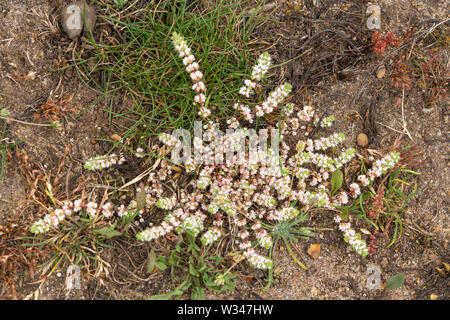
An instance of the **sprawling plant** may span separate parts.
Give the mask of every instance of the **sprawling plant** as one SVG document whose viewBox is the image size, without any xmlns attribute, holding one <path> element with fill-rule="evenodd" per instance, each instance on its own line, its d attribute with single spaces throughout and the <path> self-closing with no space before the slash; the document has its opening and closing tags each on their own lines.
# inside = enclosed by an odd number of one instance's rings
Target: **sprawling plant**
<svg viewBox="0 0 450 320">
<path fill-rule="evenodd" d="M 183 36 L 173 32 L 172 38 L 173 44 L 191 78 L 194 104 L 198 105 L 198 113 L 207 123 L 203 126 L 207 133 L 201 138 L 196 136 L 193 141 L 196 157 L 184 162 L 185 170 L 195 178 L 188 188 L 176 193 L 165 187 L 165 181 L 170 178 L 172 167 L 164 161 L 150 174 L 146 185 L 137 189 L 138 193 L 145 193 L 145 206 L 139 206 L 134 202 L 127 206 L 117 206 L 107 203 L 100 207 L 97 203 L 80 200 L 65 203 L 63 209 L 56 209 L 32 226 L 31 231 L 35 233 L 44 233 L 57 226 L 66 215 L 85 210 L 92 216 L 101 214 L 110 219 L 115 214 L 123 218 L 152 206 L 166 212 L 162 222 L 157 225 L 152 225 L 137 234 L 136 238 L 141 241 L 152 241 L 171 233 L 187 233 L 197 239 L 206 247 L 213 246 L 225 236 L 231 237 L 231 250 L 240 251 L 252 267 L 267 270 L 273 268 L 273 262 L 268 253 L 273 245 L 272 237 L 292 221 L 296 221 L 312 208 L 333 209 L 347 204 L 350 199 L 357 199 L 362 189 L 369 187 L 373 180 L 394 167 L 399 160 L 399 153 L 393 152 L 380 159 L 345 190 L 342 186 L 342 167 L 355 158 L 355 149 L 341 147 L 346 135 L 342 133 L 336 133 L 316 139 L 300 138 L 293 151 L 282 139 L 287 135 L 297 135 L 300 129 L 305 132 L 307 127 L 331 127 L 335 117 L 320 118 L 312 106 L 304 106 L 301 110 L 285 102 L 292 88 L 288 82 L 277 87 L 258 103 L 252 103 L 249 98 L 261 89 L 261 82 L 269 70 L 271 59 L 268 53 L 261 54 L 249 77 L 239 91 L 244 99 L 232 105 L 236 111 L 235 117 L 221 123 L 210 120 L 214 111 L 214 106 L 208 106 L 207 89 L 196 59 Z M 246 138 L 259 137 L 249 127 L 260 123 L 269 114 L 278 114 L 279 121 L 272 132 L 272 146 L 255 148 L 246 143 Z M 336 221 L 352 249 L 364 257 L 369 253 L 366 243 L 352 228 L 350 220 L 343 216 L 331 214 L 330 220 Z M 84 169 L 91 170 L 102 169 L 123 161 L 121 156 L 89 158 Z M 173 135 L 162 132 L 159 136 L 160 147 L 168 152 L 173 148 L 179 148 L 183 144 Z M 216 161 L 218 155 L 227 154 L 226 161 Z M 241 150 L 247 151 L 249 156 L 239 156 Z M 220 129 L 228 129 L 227 135 L 221 134 Z"/>
</svg>

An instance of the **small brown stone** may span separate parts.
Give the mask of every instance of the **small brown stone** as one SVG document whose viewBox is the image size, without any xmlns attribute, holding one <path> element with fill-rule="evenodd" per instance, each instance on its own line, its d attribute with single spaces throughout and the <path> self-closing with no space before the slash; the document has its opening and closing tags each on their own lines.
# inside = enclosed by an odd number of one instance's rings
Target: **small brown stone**
<svg viewBox="0 0 450 320">
<path fill-rule="evenodd" d="M 119 141 L 122 139 L 118 134 L 112 134 L 111 137 L 112 140 Z"/>
<path fill-rule="evenodd" d="M 364 133 L 360 133 L 357 137 L 357 144 L 362 147 L 366 147 L 368 144 L 368 138 L 366 134 Z"/>
</svg>

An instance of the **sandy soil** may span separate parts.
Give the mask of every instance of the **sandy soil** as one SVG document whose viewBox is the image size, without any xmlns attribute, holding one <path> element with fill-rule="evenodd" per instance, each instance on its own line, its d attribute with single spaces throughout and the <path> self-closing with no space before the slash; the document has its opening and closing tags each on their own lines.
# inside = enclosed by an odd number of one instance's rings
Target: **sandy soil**
<svg viewBox="0 0 450 320">
<path fill-rule="evenodd" d="M 394 71 L 392 59 L 383 60 L 372 53 L 367 53 L 367 57 L 348 66 L 348 73 L 340 78 L 329 76 L 308 84 L 305 92 L 304 64 L 298 60 L 283 66 L 279 81 L 286 80 L 292 83 L 295 89 L 292 100 L 299 105 L 309 101 L 336 116 L 338 128 L 347 134 L 345 146 L 355 146 L 360 153 L 367 152 L 356 145 L 356 136 L 367 128 L 361 120 L 351 115 L 361 112 L 361 108 L 371 103 L 376 112 L 375 123 L 377 134 L 372 136 L 369 148 L 386 152 L 392 145 L 404 127 L 403 118 L 410 135 L 402 137 L 402 145 L 417 145 L 424 153 L 423 164 L 414 169 L 422 174 L 416 179 L 422 192 L 413 198 L 406 216 L 404 234 L 391 248 L 385 248 L 390 239 L 381 239 L 378 251 L 370 257 L 362 258 L 349 251 L 338 230 L 330 222 L 329 213 L 322 211 L 311 216 L 310 226 L 317 229 L 315 238 L 296 243 L 294 251 L 309 268 L 306 272 L 297 266 L 283 247 L 276 248 L 274 258 L 280 271 L 273 286 L 264 292 L 264 276 L 243 268 L 234 293 L 219 295 L 208 293 L 207 299 L 428 299 L 434 294 L 440 299 L 448 299 L 450 291 L 448 273 L 443 275 L 436 268 L 443 269 L 443 262 L 450 263 L 448 244 L 450 233 L 449 194 L 449 169 L 448 136 L 449 114 L 446 95 L 431 105 L 427 104 L 427 92 L 416 85 L 404 92 L 391 87 L 390 77 Z M 49 123 L 51 119 L 42 114 L 38 120 L 35 116 L 45 102 L 73 98 L 67 105 L 74 110 L 66 111 L 58 117 L 63 129 L 10 122 L 5 136 L 8 143 L 18 142 L 44 179 L 53 179 L 67 146 L 73 146 L 64 164 L 64 171 L 69 177 L 60 183 L 60 192 L 76 187 L 82 174 L 82 162 L 92 156 L 107 152 L 110 145 L 93 139 L 110 137 L 114 133 L 120 133 L 116 127 L 108 124 L 107 104 L 100 94 L 87 88 L 73 69 L 57 70 L 70 62 L 74 46 L 83 46 L 83 41 L 74 43 L 63 34 L 56 21 L 57 11 L 66 1 L 23 0 L 19 1 L 5 0 L 0 5 L 0 101 L 14 119 L 35 123 Z M 115 265 L 109 270 L 112 277 L 100 279 L 84 278 L 82 289 L 66 293 L 64 281 L 65 269 L 56 272 L 42 284 L 30 284 L 40 279 L 37 272 L 32 279 L 25 266 L 18 264 L 12 272 L 17 298 L 24 298 L 39 288 L 39 299 L 141 299 L 149 296 L 162 284 L 160 293 L 171 288 L 162 271 L 148 276 L 145 272 L 147 245 L 135 244 L 127 249 L 107 250 L 102 251 L 103 259 Z M 32 181 L 28 181 L 18 167 L 20 157 L 13 154 L 6 165 L 4 178 L 0 183 L 0 226 L 31 222 L 39 208 L 35 200 L 37 195 L 30 194 Z M 429 19 L 448 19 L 445 0 L 420 2 L 379 0 L 382 11 L 382 29 L 399 35 L 404 34 L 408 21 L 423 21 Z M 271 51 L 277 64 L 297 56 L 295 39 L 309 32 L 299 18 L 285 17 L 280 25 L 265 24 L 257 32 L 268 41 L 278 43 Z M 405 275 L 406 285 L 397 290 L 368 290 L 367 285 L 367 268 L 373 264 L 381 267 L 383 281 L 400 271 Z M 321 253 L 318 259 L 313 259 L 305 253 L 312 242 L 321 244 Z M 349 9 L 363 26 L 365 0 L 364 3 Z M 381 62 L 385 65 L 388 75 L 381 79 L 376 77 L 376 68 Z M 7 299 L 13 298 L 9 286 L 0 282 L 0 293 Z M 285 15 L 287 4 L 281 1 L 275 8 L 274 14 Z M 448 80 L 448 48 L 440 53 L 447 62 Z M 131 244 L 126 240 L 117 240 L 124 248 Z M 134 276 L 126 275 L 127 268 L 133 268 Z M 99 177 L 91 175 L 92 183 Z M 0 234 L 6 241 L 7 234 Z M 403 109 L 397 101 L 403 101 Z"/>
</svg>

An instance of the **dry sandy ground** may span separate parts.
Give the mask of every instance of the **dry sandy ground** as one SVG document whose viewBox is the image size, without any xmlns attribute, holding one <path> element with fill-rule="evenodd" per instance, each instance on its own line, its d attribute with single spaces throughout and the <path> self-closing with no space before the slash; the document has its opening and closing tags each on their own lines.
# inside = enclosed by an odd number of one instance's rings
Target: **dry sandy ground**
<svg viewBox="0 0 450 320">
<path fill-rule="evenodd" d="M 445 97 L 432 106 L 425 105 L 423 92 L 417 87 L 404 93 L 404 112 L 395 102 L 402 97 L 401 91 L 389 89 L 389 77 L 378 80 L 373 69 L 380 61 L 372 59 L 349 79 L 341 80 L 331 79 L 325 84 L 328 90 L 312 92 L 310 98 L 316 105 L 327 106 L 331 114 L 336 115 L 338 128 L 347 134 L 345 146 L 356 146 L 356 136 L 362 129 L 362 122 L 345 117 L 356 112 L 374 96 L 378 97 L 376 106 L 378 135 L 369 147 L 385 151 L 391 146 L 403 128 L 403 118 L 412 138 L 403 137 L 403 145 L 417 145 L 424 153 L 424 164 L 414 169 L 422 173 L 418 179 L 420 194 L 413 198 L 406 216 L 404 235 L 395 245 L 387 249 L 388 239 L 383 240 L 376 254 L 364 259 L 349 251 L 338 230 L 329 221 L 329 212 L 319 212 L 311 218 L 311 226 L 317 229 L 315 238 L 295 244 L 295 252 L 309 268 L 306 272 L 297 266 L 283 247 L 275 249 L 275 260 L 280 269 L 274 286 L 263 292 L 264 282 L 258 275 L 251 280 L 240 279 L 233 294 L 221 295 L 208 294 L 208 298 L 237 299 L 354 299 L 429 299 L 433 293 L 440 299 L 449 299 L 449 278 L 439 274 L 435 267 L 442 267 L 442 262 L 449 263 L 448 244 L 450 232 L 449 189 L 448 109 Z M 99 94 L 88 89 L 71 68 L 61 72 L 56 69 L 70 61 L 74 44 L 55 26 L 55 13 L 66 1 L 22 0 L 5 0 L 0 3 L 0 101 L 13 118 L 28 122 L 36 122 L 33 116 L 43 103 L 51 99 L 58 101 L 68 95 L 74 96 L 70 106 L 77 111 L 66 111 L 61 118 L 62 130 L 10 122 L 5 137 L 11 142 L 24 141 L 22 145 L 31 159 L 40 164 L 36 169 L 51 172 L 56 169 L 67 145 L 71 144 L 73 148 L 67 161 L 70 165 L 71 177 L 75 183 L 82 172 L 82 162 L 87 158 L 108 151 L 108 144 L 90 142 L 94 138 L 107 138 L 118 129 L 108 126 L 105 102 Z M 9 220 L 19 216 L 30 218 L 36 208 L 29 193 L 29 184 L 17 168 L 15 159 L 7 162 L 5 176 L 0 183 L 0 224 L 7 225 Z M 383 0 L 378 2 L 382 9 L 383 30 L 401 34 L 411 16 L 420 21 L 428 19 L 449 19 L 445 10 L 446 0 L 421 2 Z M 78 299 L 138 299 L 148 297 L 159 284 L 163 275 L 157 274 L 149 278 L 144 274 L 138 272 L 146 281 L 123 282 L 122 286 L 111 280 L 85 279 L 82 290 L 71 293 L 70 297 Z M 407 285 L 395 291 L 367 289 L 367 270 L 370 265 L 381 266 L 383 281 L 401 271 L 405 276 Z M 55 274 L 40 287 L 40 299 L 65 299 L 64 278 Z M 14 276 L 18 298 L 23 298 L 34 291 L 39 285 L 29 285 L 33 280 L 20 268 Z M 275 39 L 280 32 L 285 39 L 297 36 L 299 27 L 293 19 L 285 19 L 274 35 Z M 128 252 L 138 269 L 146 263 L 141 254 L 147 251 L 139 247 Z M 322 246 L 319 258 L 315 260 L 307 255 L 306 251 L 311 243 L 318 243 Z M 295 82 L 294 64 L 287 64 L 281 72 L 289 81 Z M 301 91 L 293 94 L 293 100 L 300 105 L 304 100 Z M 111 262 L 116 261 L 118 256 L 105 251 L 105 259 Z M 11 298 L 9 288 L 1 284 L 4 298 Z M 287 58 L 281 54 L 275 58 L 279 64 Z M 170 286 L 166 281 L 160 292 L 168 290 Z M 357 92 L 362 93 L 356 102 L 352 100 Z M 387 61 L 386 65 L 389 74 L 392 61 Z M 284 3 L 277 6 L 282 10 Z M 448 60 L 448 47 L 445 53 Z M 269 27 L 261 33 L 270 31 Z"/>
</svg>

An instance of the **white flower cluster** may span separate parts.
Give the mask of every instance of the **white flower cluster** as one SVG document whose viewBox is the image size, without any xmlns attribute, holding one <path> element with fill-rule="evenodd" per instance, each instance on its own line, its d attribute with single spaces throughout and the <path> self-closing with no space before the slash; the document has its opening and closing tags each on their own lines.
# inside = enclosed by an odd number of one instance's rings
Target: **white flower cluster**
<svg viewBox="0 0 450 320">
<path fill-rule="evenodd" d="M 165 133 L 161 133 L 159 134 L 158 135 L 158 139 L 165 145 L 169 147 L 172 147 L 177 146 L 182 143 L 181 142 L 181 141 L 174 137 L 173 135 Z"/>
<path fill-rule="evenodd" d="M 265 270 L 269 270 L 272 269 L 273 265 L 273 261 L 272 260 L 257 253 L 256 252 L 254 248 L 248 248 L 244 253 L 245 258 L 248 260 L 251 266 L 257 269 Z"/>
<path fill-rule="evenodd" d="M 357 198 L 361 193 L 359 185 L 356 183 L 351 183 L 349 187 L 349 191 L 352 198 Z"/>
<path fill-rule="evenodd" d="M 312 144 L 314 145 L 314 149 L 318 151 L 323 151 L 330 148 L 334 148 L 343 142 L 345 138 L 345 134 L 343 133 L 334 133 L 334 134 L 328 137 L 323 137 L 314 141 Z M 311 141 L 310 138 L 308 142 L 307 140 L 307 146 L 311 145 Z"/>
<path fill-rule="evenodd" d="M 157 173 L 153 172 L 149 174 L 148 182 L 151 184 L 149 186 L 145 186 L 144 188 L 146 203 L 144 207 L 149 208 L 156 204 L 156 203 L 161 197 L 163 190 L 161 183 L 158 182 L 156 176 Z M 166 205 L 170 206 L 171 200 L 164 200 L 165 198 L 162 199 L 160 205 Z M 136 208 L 137 204 L 134 200 L 130 204 L 131 208 Z M 163 181 L 166 176 L 159 173 L 158 178 Z M 137 186 L 136 191 L 137 194 L 142 192 L 141 188 Z"/>
<path fill-rule="evenodd" d="M 206 217 L 206 215 L 199 213 L 195 214 L 197 215 L 187 217 L 183 222 L 183 230 L 186 231 L 191 232 L 194 237 L 196 237 L 203 229 L 204 228 L 203 223 Z"/>
<path fill-rule="evenodd" d="M 292 85 L 286 83 L 281 85 L 269 94 L 269 97 L 260 105 L 262 106 L 257 105 L 255 106 L 256 116 L 261 117 L 265 115 L 265 114 L 269 114 L 273 112 L 273 110 L 279 106 L 289 94 L 292 90 Z"/>
<path fill-rule="evenodd" d="M 253 95 L 253 90 L 256 86 L 256 83 L 249 79 L 246 79 L 244 82 L 245 85 L 242 87 L 241 88 L 239 92 L 240 94 L 248 98 L 249 98 L 252 93 Z"/>
<path fill-rule="evenodd" d="M 268 217 L 269 220 L 281 221 L 285 221 L 294 218 L 299 215 L 300 211 L 295 208 L 291 207 L 287 207 L 280 210 L 276 210 L 270 213 Z"/>
<path fill-rule="evenodd" d="M 355 156 L 356 152 L 357 151 L 353 148 L 350 148 L 344 151 L 345 152 L 340 153 L 336 159 L 334 159 L 336 169 L 340 169 L 343 165 L 351 161 L 351 159 Z"/>
<path fill-rule="evenodd" d="M 333 200 L 333 205 L 337 206 L 341 206 L 347 204 L 348 202 L 348 197 L 347 192 L 343 191 L 336 195 L 336 196 Z"/>
<path fill-rule="evenodd" d="M 141 158 L 145 157 L 145 153 L 143 148 L 140 147 L 136 149 L 135 155 L 137 158 Z"/>
<path fill-rule="evenodd" d="M 166 210 L 170 210 L 175 207 L 176 202 L 176 198 L 174 197 L 170 198 L 164 197 L 162 197 L 158 199 L 156 203 L 156 207 Z"/>
<path fill-rule="evenodd" d="M 216 227 L 211 227 L 213 228 L 209 228 L 209 230 L 203 234 L 201 238 L 201 242 L 206 246 L 208 246 L 217 241 L 222 235 L 222 233 L 220 229 Z"/>
<path fill-rule="evenodd" d="M 36 234 L 42 234 L 48 232 L 51 228 L 55 228 L 68 216 L 81 211 L 85 211 L 89 216 L 94 217 L 97 213 L 101 213 L 104 217 L 109 218 L 114 214 L 113 204 L 108 202 L 98 209 L 98 204 L 95 202 L 88 202 L 85 205 L 81 199 L 78 199 L 73 202 L 71 201 L 65 201 L 62 208 L 60 208 L 53 210 L 43 218 L 38 220 L 34 222 L 30 229 L 30 232 Z"/>
<path fill-rule="evenodd" d="M 261 81 L 267 72 L 270 67 L 271 63 L 271 57 L 268 52 L 263 52 L 258 59 L 257 63 L 253 68 L 251 76 L 251 79 L 255 81 Z"/>
<path fill-rule="evenodd" d="M 52 228 L 56 227 L 63 221 L 66 216 L 72 215 L 73 211 L 73 204 L 69 201 L 64 203 L 63 208 L 54 210 L 50 213 L 44 216 L 44 218 L 38 220 L 31 226 L 30 231 L 35 234 L 42 234 L 48 232 Z"/>
<path fill-rule="evenodd" d="M 117 164 L 120 165 L 124 163 L 125 159 L 123 155 L 121 154 L 117 155 L 113 153 L 113 154 L 110 155 L 98 156 L 91 158 L 85 162 L 84 167 L 87 170 L 100 170 L 105 169 Z"/>
<path fill-rule="evenodd" d="M 183 222 L 188 216 L 186 212 L 181 209 L 176 209 L 173 213 L 169 213 L 164 219 L 160 225 L 148 228 L 137 234 L 136 235 L 137 240 L 142 241 L 149 241 L 157 239 L 167 234 L 175 229 L 180 227 Z"/>
<path fill-rule="evenodd" d="M 173 225 L 168 223 L 164 220 L 159 226 L 145 229 L 145 230 L 137 234 L 136 235 L 137 240 L 144 241 L 150 241 L 158 238 L 165 235 L 170 232 L 174 229 Z"/>
<path fill-rule="evenodd" d="M 334 116 L 330 116 L 323 118 L 321 122 L 320 123 L 320 127 L 323 128 L 327 128 L 331 126 L 336 119 Z M 315 117 L 313 124 L 314 126 L 318 126 L 319 124 L 320 119 L 319 117 Z"/>
<path fill-rule="evenodd" d="M 372 168 L 368 170 L 367 175 L 360 175 L 357 180 L 364 186 L 366 186 L 376 178 L 379 177 L 397 164 L 400 159 L 400 152 L 392 152 L 383 158 L 376 161 Z"/>
<path fill-rule="evenodd" d="M 314 108 L 311 106 L 304 106 L 304 108 L 296 114 L 298 115 L 299 120 L 306 122 L 310 122 L 313 119 L 315 112 Z"/>
<path fill-rule="evenodd" d="M 195 60 L 195 56 L 191 53 L 191 49 L 187 45 L 186 41 L 181 35 L 174 31 L 172 35 L 172 40 L 175 48 L 179 53 L 179 57 L 183 59 L 183 63 L 186 67 L 186 71 L 190 73 L 190 77 L 193 83 L 192 89 L 196 94 L 194 101 L 198 104 L 200 108 L 199 115 L 206 119 L 210 116 L 211 112 L 208 108 L 205 107 L 206 97 L 205 95 L 206 91 L 206 85 L 202 82 L 203 74 L 199 70 L 199 64 Z"/>
<path fill-rule="evenodd" d="M 342 223 L 341 222 L 342 220 L 340 216 L 336 216 L 334 219 L 335 222 L 339 224 L 339 230 L 341 230 L 344 234 L 344 240 L 350 244 L 351 248 L 357 252 L 360 256 L 366 257 L 369 251 L 365 241 L 361 239 L 361 235 L 355 232 L 355 230 L 351 228 L 351 226 L 350 222 Z"/>
</svg>

